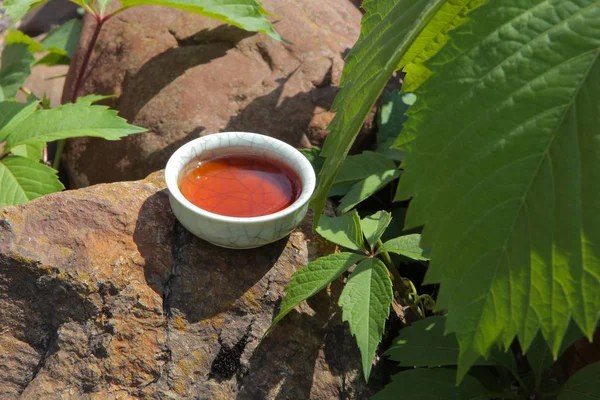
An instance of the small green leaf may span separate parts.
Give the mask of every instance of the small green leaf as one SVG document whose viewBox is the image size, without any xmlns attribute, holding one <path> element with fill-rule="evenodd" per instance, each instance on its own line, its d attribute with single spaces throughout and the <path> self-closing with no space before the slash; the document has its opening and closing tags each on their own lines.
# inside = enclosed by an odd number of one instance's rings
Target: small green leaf
<svg viewBox="0 0 600 400">
<path fill-rule="evenodd" d="M 99 137 L 109 140 L 116 140 L 126 135 L 144 132 L 145 129 L 128 124 L 125 120 L 117 116 L 117 112 L 104 106 L 90 106 L 85 103 L 67 104 L 53 109 L 38 111 L 25 120 L 18 124 L 12 124 L 7 135 L 7 144 L 9 149 L 19 144 L 45 142 L 74 137 L 87 136 Z"/>
<path fill-rule="evenodd" d="M 41 41 L 41 45 L 47 50 L 54 53 L 72 58 L 74 52 L 80 37 L 82 22 L 80 19 L 72 19 L 61 26 L 51 31 L 45 39 Z"/>
<path fill-rule="evenodd" d="M 29 10 L 42 4 L 46 1 L 44 0 L 6 0 L 3 5 L 6 13 L 12 21 L 13 25 L 23 18 L 23 17 Z"/>
<path fill-rule="evenodd" d="M 27 45 L 20 43 L 13 43 L 5 46 L 2 52 L 0 74 L 0 86 L 2 90 L 3 99 L 13 98 L 19 89 L 25 82 L 27 78 L 31 73 L 31 69 L 35 61 L 35 57 L 28 49 Z"/>
<path fill-rule="evenodd" d="M 105 13 L 107 7 L 110 3 L 113 0 L 97 0 L 100 12 L 100 15 L 104 17 Z"/>
<path fill-rule="evenodd" d="M 0 206 L 23 204 L 38 197 L 64 189 L 62 183 L 58 180 L 57 171 L 38 162 L 23 157 L 15 156 L 9 156 L 0 160 L 0 194 Z"/>
<path fill-rule="evenodd" d="M 412 93 L 403 93 L 399 91 L 385 92 L 383 96 L 382 106 L 378 114 L 377 151 L 384 154 L 393 159 L 401 162 L 405 156 L 405 152 L 391 147 L 394 143 L 402 130 L 402 127 L 407 118 L 405 114 L 408 109 L 416 100 L 416 96 Z"/>
<path fill-rule="evenodd" d="M 383 262 L 376 258 L 368 258 L 358 264 L 348 279 L 339 300 L 339 304 L 342 308 L 342 319 L 348 322 L 352 333 L 355 337 L 361 354 L 363 370 L 366 381 L 369 377 L 375 352 L 382 336 L 393 298 L 392 283 L 389 277 L 389 273 Z"/>
<path fill-rule="evenodd" d="M 300 303 L 321 291 L 349 268 L 366 257 L 355 253 L 350 253 L 346 252 L 322 257 L 311 262 L 301 269 L 295 272 L 290 281 L 284 289 L 286 294 L 280 306 L 280 311 L 272 323 L 269 331 L 286 315 Z"/>
<path fill-rule="evenodd" d="M 585 367 L 576 372 L 565 384 L 560 390 L 558 396 L 557 400 L 587 400 L 600 399 L 600 362 L 596 362 Z"/>
<path fill-rule="evenodd" d="M 76 103 L 79 104 L 89 105 L 108 99 L 117 97 L 114 95 L 98 95 L 92 94 L 90 95 L 82 96 L 77 98 Z"/>
<path fill-rule="evenodd" d="M 158 5 L 180 9 L 216 19 L 249 31 L 260 32 L 264 33 L 273 38 L 280 41 L 285 41 L 273 28 L 271 23 L 264 17 L 270 15 L 256 0 L 204 0 L 200 2 L 196 0 L 122 0 L 121 3 L 124 8 L 140 5 Z"/>
<path fill-rule="evenodd" d="M 496 398 L 499 397 L 489 393 L 485 387 L 476 379 L 469 375 L 465 376 L 460 385 L 456 386 L 456 371 L 450 369 L 442 368 L 426 369 L 420 368 L 398 373 L 392 377 L 392 382 L 370 399 L 375 400 L 397 400 L 401 399 L 412 400 L 480 400 Z"/>
<path fill-rule="evenodd" d="M 18 43 L 26 45 L 29 52 L 34 53 L 40 52 L 44 50 L 43 46 L 37 41 L 31 37 L 18 30 L 10 30 L 5 38 L 5 45 L 12 44 L 18 44 Z"/>
<path fill-rule="evenodd" d="M 39 103 L 35 101 L 28 104 L 9 101 L 0 102 L 0 142 L 4 141 L 13 127 L 20 123 L 34 113 Z"/>
<path fill-rule="evenodd" d="M 374 249 L 377 242 L 381 237 L 384 232 L 390 223 L 392 219 L 392 215 L 390 213 L 383 211 L 379 211 L 379 212 L 361 219 L 361 226 L 363 233 L 367 240 L 371 248 Z"/>
<path fill-rule="evenodd" d="M 322 215 L 319 220 L 316 230 L 317 233 L 326 239 L 340 246 L 357 251 L 366 252 L 363 239 L 363 234 L 360 225 L 360 219 L 355 210 L 353 212 L 345 214 L 339 217 L 329 217 L 326 215 Z"/>
<path fill-rule="evenodd" d="M 368 151 L 366 151 L 360 154 L 352 156 L 348 156 L 342 165 L 339 173 L 335 180 L 334 184 L 337 185 L 355 182 L 362 181 L 373 175 L 377 175 L 396 168 L 396 164 L 390 159 L 384 155 Z"/>
<path fill-rule="evenodd" d="M 542 335 L 539 332 L 526 353 L 528 362 L 534 374 L 535 378 L 536 391 L 540 387 L 542 380 L 542 375 L 554 362 L 552 353 Z M 564 340 L 561 345 L 559 356 L 573 343 L 584 336 L 584 335 L 574 322 L 571 322 L 566 332 Z"/>
<path fill-rule="evenodd" d="M 423 367 L 452 366 L 458 364 L 459 350 L 459 345 L 455 334 L 445 334 L 446 316 L 431 316 L 424 320 L 414 321 L 411 326 L 401 329 L 398 336 L 385 354 L 392 360 L 399 362 L 400 367 Z M 480 358 L 475 365 L 487 365 L 504 366 L 511 370 L 516 368 L 514 356 L 510 351 L 505 353 L 496 348 L 487 359 Z"/>
<path fill-rule="evenodd" d="M 42 142 L 43 143 L 35 143 L 25 144 L 13 147 L 10 151 L 13 155 L 27 158 L 31 160 L 39 162 L 42 158 L 44 148 L 46 144 Z"/>
<path fill-rule="evenodd" d="M 314 147 L 310 149 L 299 149 L 299 150 L 309 161 L 313 167 L 313 170 L 314 168 L 316 174 L 318 174 L 323 164 L 323 158 L 319 156 L 321 150 L 317 147 Z"/>
<path fill-rule="evenodd" d="M 419 245 L 422 236 L 418 234 L 411 234 L 409 235 L 401 236 L 388 241 L 378 248 L 377 254 L 384 252 L 398 254 L 415 260 L 424 261 L 430 260 L 425 251 Z"/>
<path fill-rule="evenodd" d="M 402 171 L 395 169 L 391 169 L 368 177 L 362 181 L 355 184 L 352 188 L 340 201 L 339 208 L 341 212 L 347 212 L 355 206 L 380 190 L 392 181 L 400 177 Z"/>
<path fill-rule="evenodd" d="M 62 54 L 50 52 L 36 62 L 35 65 L 44 65 L 48 66 L 63 65 L 70 65 L 70 58 L 67 56 Z"/>
</svg>

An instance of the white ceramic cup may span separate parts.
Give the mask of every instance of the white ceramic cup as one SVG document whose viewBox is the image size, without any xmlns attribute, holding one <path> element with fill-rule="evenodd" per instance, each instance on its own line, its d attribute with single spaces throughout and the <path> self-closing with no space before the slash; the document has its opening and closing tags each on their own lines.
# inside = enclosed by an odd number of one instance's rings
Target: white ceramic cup
<svg viewBox="0 0 600 400">
<path fill-rule="evenodd" d="M 170 195 L 170 203 L 176 217 L 185 228 L 195 235 L 211 243 L 222 247 L 242 249 L 258 247 L 278 240 L 286 236 L 300 224 L 306 214 L 309 201 L 315 188 L 316 179 L 313 167 L 303 154 L 291 146 L 277 139 L 255 133 L 241 132 L 223 132 L 202 137 L 189 142 L 178 149 L 169 159 L 165 169 L 165 179 Z M 253 154 L 282 162 L 292 168 L 301 180 L 302 190 L 296 201 L 286 208 L 276 213 L 255 217 L 230 217 L 209 212 L 194 205 L 182 195 L 178 184 L 180 176 L 188 164 L 194 160 L 208 159 L 225 154 Z"/>
</svg>

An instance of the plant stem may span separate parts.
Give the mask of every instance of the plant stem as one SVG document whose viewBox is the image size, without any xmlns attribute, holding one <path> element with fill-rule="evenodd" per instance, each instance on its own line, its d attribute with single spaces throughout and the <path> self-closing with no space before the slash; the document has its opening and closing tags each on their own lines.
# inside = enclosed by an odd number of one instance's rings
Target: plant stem
<svg viewBox="0 0 600 400">
<path fill-rule="evenodd" d="M 404 283 L 404 279 L 399 273 L 397 269 L 391 259 L 389 253 L 384 251 L 379 254 L 387 267 L 393 278 L 392 282 L 394 287 L 398 293 L 400 297 L 406 301 L 409 293 Z M 415 312 L 420 319 L 424 319 L 426 317 L 418 304 L 410 304 L 411 309 Z M 383 244 L 381 240 L 377 240 L 377 248 Z"/>
<path fill-rule="evenodd" d="M 75 103 L 78 97 L 84 81 L 84 77 L 96 43 L 103 25 L 110 17 L 110 15 L 102 18 L 94 14 L 96 21 L 96 26 L 93 34 L 88 46 L 77 75 L 76 82 L 71 95 L 70 103 Z M 53 168 L 58 170 L 61 160 L 63 149 L 64 151 L 65 140 L 58 140 L 57 148 L 53 162 Z"/>
</svg>

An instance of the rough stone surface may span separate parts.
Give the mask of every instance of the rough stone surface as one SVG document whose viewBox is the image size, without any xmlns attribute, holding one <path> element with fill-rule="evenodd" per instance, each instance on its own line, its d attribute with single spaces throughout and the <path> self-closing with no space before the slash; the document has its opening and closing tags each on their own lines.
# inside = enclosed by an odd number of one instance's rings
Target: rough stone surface
<svg viewBox="0 0 600 400">
<path fill-rule="evenodd" d="M 170 154 L 182 144 L 199 136 L 216 132 L 241 130 L 266 134 L 283 140 L 297 147 L 308 147 L 321 144 L 326 134 L 326 128 L 334 114 L 328 111 L 337 92 L 345 53 L 352 47 L 359 35 L 361 12 L 348 0 L 268 0 L 263 2 L 266 9 L 281 17 L 273 26 L 294 45 L 283 44 L 264 35 L 251 33 L 202 17 L 182 11 L 152 6 L 135 7 L 120 14 L 107 22 L 100 35 L 82 93 L 113 94 L 118 95 L 110 104 L 132 123 L 148 128 L 150 132 L 114 142 L 85 138 L 68 141 L 65 163 L 73 187 L 82 187 L 95 183 L 139 179 L 164 166 Z M 80 45 L 65 85 L 64 100 L 70 99 L 76 71 L 82 60 L 82 46 L 90 40 L 96 22 L 88 18 L 85 22 Z"/>
<path fill-rule="evenodd" d="M 342 322 L 337 304 L 341 281 L 288 315 L 272 333 L 261 341 L 277 309 L 285 286 L 293 272 L 308 261 L 334 250 L 329 243 L 312 234 L 310 217 L 288 238 L 262 248 L 240 251 L 220 249 L 190 235 L 175 219 L 170 210 L 161 172 L 141 181 L 100 185 L 85 189 L 49 195 L 23 206 L 0 208 L 0 399 L 51 399 L 366 399 L 375 389 L 365 387 L 355 342 Z M 376 366 L 370 383 L 378 387 L 381 370 Z"/>
</svg>

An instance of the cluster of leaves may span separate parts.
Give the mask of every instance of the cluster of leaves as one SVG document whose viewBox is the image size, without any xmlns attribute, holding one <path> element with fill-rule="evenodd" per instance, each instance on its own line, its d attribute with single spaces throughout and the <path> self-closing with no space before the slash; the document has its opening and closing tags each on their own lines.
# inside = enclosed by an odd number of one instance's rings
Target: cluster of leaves
<svg viewBox="0 0 600 400">
<path fill-rule="evenodd" d="M 364 374 L 368 379 L 377 346 L 381 339 L 393 299 L 392 281 L 386 265 L 380 258 L 387 259 L 386 254 L 393 253 L 415 260 L 427 260 L 426 255 L 418 245 L 420 238 L 418 234 L 407 235 L 388 240 L 384 243 L 380 240 L 392 219 L 391 213 L 381 211 L 361 219 L 356 211 L 337 217 L 330 217 L 323 215 L 320 219 L 317 231 L 321 236 L 332 242 L 352 251 L 338 253 L 316 259 L 295 273 L 285 289 L 286 294 L 271 328 L 301 302 L 316 294 L 353 267 L 339 299 L 339 304 L 343 312 L 343 320 L 348 322 L 352 333 L 356 338 L 361 354 Z"/>
<path fill-rule="evenodd" d="M 420 382 L 446 382 L 448 388 L 437 390 L 435 385 L 425 384 L 411 394 L 414 399 L 437 395 L 441 398 L 499 398 L 556 397 L 560 399 L 597 398 L 600 389 L 589 381 L 598 374 L 600 364 L 593 364 L 576 373 L 563 387 L 547 392 L 541 374 L 576 337 L 586 336 L 591 341 L 600 316 L 600 192 L 597 188 L 600 162 L 600 4 L 597 0 L 422 0 L 365 0 L 360 38 L 347 58 L 340 91 L 332 107 L 337 113 L 329 128 L 331 132 L 319 155 L 319 182 L 311 205 L 320 215 L 329 196 L 341 194 L 340 211 L 346 212 L 393 180 L 400 177 L 394 201 L 409 201 L 405 230 L 423 227 L 420 245 L 431 249 L 431 258 L 424 284 L 440 284 L 436 308 L 448 312 L 447 317 L 436 317 L 438 341 L 453 340 L 453 362 L 408 360 L 403 366 L 435 367 L 443 365 L 456 367 L 416 369 L 398 374 L 380 398 L 390 398 L 394 392 L 409 398 L 407 390 Z M 377 152 L 346 157 L 364 121 L 392 74 L 401 68 L 406 74 L 404 92 L 387 95 L 379 120 L 398 120 L 399 124 L 379 134 Z M 516 392 L 491 393 L 476 374 L 477 366 L 508 355 L 515 344 L 527 355 L 534 383 L 523 382 L 515 370 L 508 386 L 518 382 Z M 393 97 L 412 107 L 405 113 L 394 111 L 387 115 L 386 107 L 394 108 Z M 359 181 L 347 181 L 344 175 L 354 167 L 364 173 Z M 400 168 L 392 168 L 388 161 L 402 161 Z M 433 326 L 429 318 L 416 327 Z M 391 355 L 400 361 L 397 345 Z"/>
<path fill-rule="evenodd" d="M 80 36 L 81 24 L 80 20 L 72 20 L 50 33 L 40 42 L 18 31 L 11 31 L 6 38 L 0 71 L 0 189 L 0 205 L 22 204 L 40 196 L 64 189 L 57 176 L 57 171 L 40 162 L 47 142 L 60 140 L 54 165 L 58 167 L 64 139 L 82 136 L 93 136 L 115 141 L 124 136 L 146 130 L 129 124 L 106 107 L 91 104 L 106 97 L 90 96 L 77 99 L 88 61 L 103 23 L 113 16 L 131 7 L 146 4 L 162 5 L 185 10 L 223 21 L 247 30 L 262 32 L 278 40 L 283 40 L 265 17 L 269 15 L 256 0 L 234 0 L 226 2 L 215 0 L 194 1 L 190 0 L 123 0 L 115 11 L 107 13 L 111 0 L 73 0 L 97 20 L 96 32 L 88 46 L 73 92 L 72 102 L 51 110 L 45 97 L 40 101 L 23 86 L 34 65 L 50 65 L 69 64 Z M 16 22 L 23 17 L 30 8 L 41 5 L 45 1 L 33 0 L 8 0 L 3 4 L 9 16 Z M 19 89 L 28 94 L 27 103 L 16 103 L 15 98 Z M 42 52 L 46 54 L 36 61 L 36 54 Z"/>
</svg>

